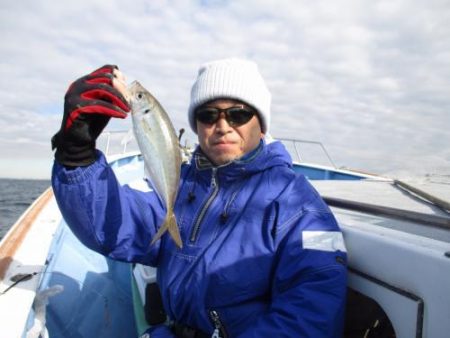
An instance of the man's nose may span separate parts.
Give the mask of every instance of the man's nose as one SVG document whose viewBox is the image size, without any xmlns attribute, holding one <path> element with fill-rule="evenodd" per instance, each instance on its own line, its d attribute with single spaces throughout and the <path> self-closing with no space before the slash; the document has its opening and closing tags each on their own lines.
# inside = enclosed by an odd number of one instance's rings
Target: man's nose
<svg viewBox="0 0 450 338">
<path fill-rule="evenodd" d="M 231 128 L 231 127 L 226 119 L 226 116 L 224 112 L 220 112 L 219 118 L 218 119 L 216 123 L 216 128 L 220 130 L 226 130 Z"/>
</svg>

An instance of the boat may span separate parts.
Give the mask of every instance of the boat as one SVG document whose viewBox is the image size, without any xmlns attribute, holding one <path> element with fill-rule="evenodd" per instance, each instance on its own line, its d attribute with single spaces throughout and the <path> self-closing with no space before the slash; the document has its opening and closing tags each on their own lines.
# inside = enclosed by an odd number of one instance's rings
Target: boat
<svg viewBox="0 0 450 338">
<path fill-rule="evenodd" d="M 348 294 L 345 337 L 396 337 L 403 338 L 420 337 L 447 338 L 450 331 L 450 200 L 448 184 L 437 184 L 433 189 L 414 186 L 403 181 L 350 169 L 337 168 L 321 143 L 306 141 L 276 139 L 286 144 L 294 159 L 294 169 L 307 177 L 331 207 L 343 231 L 349 258 Z M 0 242 L 0 337 L 138 337 L 149 325 L 148 297 L 155 284 L 156 270 L 145 266 L 114 261 L 92 251 L 80 243 L 67 226 L 59 211 L 50 187 L 23 214 Z M 103 149 L 121 184 L 135 184 L 143 179 L 143 160 L 138 149 L 120 141 L 124 137 L 119 131 L 102 134 L 105 143 Z M 298 148 L 306 144 L 321 147 L 330 163 L 326 164 L 309 163 L 298 157 L 303 152 Z"/>
</svg>

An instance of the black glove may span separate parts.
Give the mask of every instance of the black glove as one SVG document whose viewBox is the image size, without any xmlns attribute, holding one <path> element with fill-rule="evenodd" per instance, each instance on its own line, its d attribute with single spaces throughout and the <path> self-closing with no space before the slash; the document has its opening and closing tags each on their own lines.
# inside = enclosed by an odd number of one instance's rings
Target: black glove
<svg viewBox="0 0 450 338">
<path fill-rule="evenodd" d="M 64 113 L 61 128 L 52 138 L 52 149 L 56 148 L 55 157 L 56 161 L 68 167 L 86 166 L 93 163 L 96 159 L 95 143 L 97 138 L 112 117 L 125 118 L 130 110 L 129 105 L 123 95 L 113 87 L 113 81 L 114 77 L 113 72 L 118 66 L 106 65 L 72 83 L 65 96 Z"/>
</svg>

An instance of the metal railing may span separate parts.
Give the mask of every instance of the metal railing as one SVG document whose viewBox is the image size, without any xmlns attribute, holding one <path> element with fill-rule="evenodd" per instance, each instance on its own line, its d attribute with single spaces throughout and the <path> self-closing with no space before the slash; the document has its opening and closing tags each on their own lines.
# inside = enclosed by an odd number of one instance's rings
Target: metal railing
<svg viewBox="0 0 450 338">
<path fill-rule="evenodd" d="M 276 138 L 274 139 L 283 142 L 289 151 L 289 143 L 293 144 L 293 150 L 295 151 L 290 151 L 292 157 L 296 160 L 300 162 L 307 162 L 308 160 L 304 154 L 298 148 L 303 144 L 314 145 L 319 147 L 333 168 L 337 169 L 337 167 L 323 144 L 321 142 L 315 141 L 297 139 L 287 138 Z"/>
<path fill-rule="evenodd" d="M 287 138 L 275 138 L 272 140 L 282 141 L 286 148 L 291 155 L 294 161 L 300 162 L 321 163 L 317 159 L 321 157 L 326 159 L 328 163 L 323 164 L 330 165 L 337 170 L 337 167 L 324 145 L 320 142 L 316 141 Z M 108 156 L 140 150 L 131 131 L 119 130 L 117 131 L 106 131 L 101 134 L 97 142 L 97 147 L 103 151 L 107 157 Z M 313 154 L 314 156 L 308 156 L 308 152 L 305 145 L 314 146 L 314 149 L 309 151 L 309 155 Z M 323 157 L 319 155 L 323 153 Z"/>
<path fill-rule="evenodd" d="M 97 141 L 97 147 L 104 152 L 105 155 L 107 156 L 119 154 L 123 154 L 127 152 L 139 150 L 139 148 L 136 141 L 129 131 L 121 130 L 116 131 L 106 131 L 101 134 Z"/>
</svg>

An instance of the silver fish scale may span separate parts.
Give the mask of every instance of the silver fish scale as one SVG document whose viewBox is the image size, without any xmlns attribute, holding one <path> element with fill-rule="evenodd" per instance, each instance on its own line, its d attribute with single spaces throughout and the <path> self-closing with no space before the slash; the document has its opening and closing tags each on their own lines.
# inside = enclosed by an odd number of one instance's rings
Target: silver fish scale
<svg viewBox="0 0 450 338">
<path fill-rule="evenodd" d="M 143 87 L 139 83 L 135 81 L 128 88 L 131 99 L 131 112 L 132 116 L 134 133 L 143 157 L 146 170 L 146 174 L 165 203 L 168 212 L 173 212 L 173 205 L 175 201 L 179 183 L 181 162 L 181 151 L 175 130 L 167 114 L 157 100 Z"/>
</svg>

